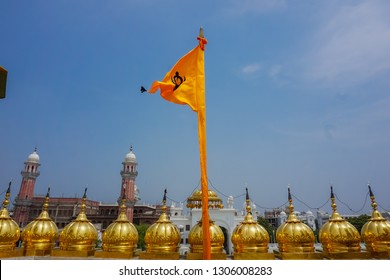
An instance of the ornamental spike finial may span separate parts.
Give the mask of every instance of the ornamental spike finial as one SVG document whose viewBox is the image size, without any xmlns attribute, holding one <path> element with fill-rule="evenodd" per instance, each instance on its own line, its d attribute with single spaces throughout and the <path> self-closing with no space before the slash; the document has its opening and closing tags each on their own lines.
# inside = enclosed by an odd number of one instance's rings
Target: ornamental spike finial
<svg viewBox="0 0 390 280">
<path fill-rule="evenodd" d="M 371 202 L 372 202 L 371 205 L 374 211 L 378 210 L 377 209 L 377 204 L 375 200 L 375 197 L 372 191 L 370 184 L 368 184 L 369 191 Z"/>
</svg>

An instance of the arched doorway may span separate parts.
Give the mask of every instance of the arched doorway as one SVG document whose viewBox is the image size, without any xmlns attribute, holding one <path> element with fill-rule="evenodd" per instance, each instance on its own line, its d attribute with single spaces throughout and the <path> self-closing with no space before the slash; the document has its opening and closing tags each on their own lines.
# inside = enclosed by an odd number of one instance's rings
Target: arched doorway
<svg viewBox="0 0 390 280">
<path fill-rule="evenodd" d="M 224 235 L 224 249 L 227 255 L 230 255 L 229 242 L 229 236 L 228 231 L 225 227 L 221 226 L 220 227 Z"/>
</svg>

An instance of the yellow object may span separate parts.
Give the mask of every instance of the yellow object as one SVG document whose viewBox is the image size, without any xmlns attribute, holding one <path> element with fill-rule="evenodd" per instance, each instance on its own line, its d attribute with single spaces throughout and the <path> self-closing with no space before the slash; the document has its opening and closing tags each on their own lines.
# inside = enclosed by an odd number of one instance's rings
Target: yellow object
<svg viewBox="0 0 390 280">
<path fill-rule="evenodd" d="M 160 89 L 161 95 L 164 99 L 177 104 L 188 105 L 193 111 L 197 112 L 198 120 L 198 135 L 200 154 L 201 186 L 203 195 L 202 200 L 202 221 L 205 225 L 209 225 L 208 202 L 208 185 L 206 151 L 206 114 L 205 91 L 204 56 L 204 49 L 207 42 L 203 35 L 203 29 L 201 28 L 200 33 L 198 37 L 199 43 L 194 49 L 180 59 L 166 75 L 162 81 L 155 81 L 148 92 L 153 93 Z M 210 259 L 210 234 L 208 231 L 208 226 L 205 226 L 203 235 L 204 237 L 204 259 Z"/>
<path fill-rule="evenodd" d="M 331 187 L 331 197 L 332 205 L 333 212 L 330 218 L 321 228 L 319 234 L 319 238 L 323 248 L 324 256 L 335 259 L 343 259 L 362 258 L 362 254 L 355 254 L 361 252 L 361 245 L 360 247 L 361 238 L 359 233 L 357 229 L 350 223 L 341 217 L 341 215 L 337 212 L 337 208 L 333 191 L 333 187 Z"/>
<path fill-rule="evenodd" d="M 253 218 L 251 211 L 250 201 L 248 191 L 246 188 L 246 209 L 247 213 L 243 222 L 240 223 L 234 230 L 231 237 L 232 242 L 234 246 L 234 254 L 233 256 L 236 260 L 236 256 L 243 253 L 268 253 L 268 246 L 270 239 L 268 232 L 256 221 Z M 251 254 L 250 257 L 256 257 L 256 254 Z"/>
<path fill-rule="evenodd" d="M 290 211 L 289 215 L 285 223 L 279 226 L 276 232 L 276 238 L 282 258 L 288 258 L 301 259 L 311 258 L 311 254 L 314 254 L 314 246 L 315 238 L 312 229 L 297 218 L 294 212 L 294 207 L 292 204 L 292 199 L 290 191 L 288 187 L 289 212 Z"/>
<path fill-rule="evenodd" d="M 41 255 L 49 255 L 54 247 L 55 242 L 58 236 L 58 229 L 56 225 L 49 216 L 47 211 L 49 204 L 49 189 L 46 196 L 42 211 L 39 216 L 27 225 L 24 229 L 22 233 L 22 238 L 25 255 L 30 256 Z"/>
<path fill-rule="evenodd" d="M 191 209 L 196 208 L 202 208 L 202 198 L 203 198 L 202 194 L 202 190 L 197 190 L 188 198 L 187 199 L 187 207 Z M 208 207 L 214 209 L 221 209 L 224 207 L 222 201 L 214 191 L 210 190 L 208 190 Z"/>
<path fill-rule="evenodd" d="M 10 184 L 6 193 L 5 199 L 3 203 L 3 208 L 0 213 L 0 257 L 11 257 L 15 248 L 16 243 L 20 237 L 20 229 L 16 222 L 10 217 L 7 208 L 9 203 L 10 191 Z"/>
<path fill-rule="evenodd" d="M 98 234 L 96 229 L 93 225 L 87 218 L 85 213 L 86 203 L 86 189 L 84 195 L 82 199 L 81 210 L 76 219 L 74 220 L 64 227 L 59 237 L 60 247 L 60 251 L 72 251 L 77 253 L 63 254 L 61 255 L 69 255 L 73 256 L 84 255 L 88 256 L 94 254 L 96 244 L 95 243 L 98 238 Z"/>
<path fill-rule="evenodd" d="M 126 215 L 126 199 L 125 192 L 124 190 L 121 206 L 121 210 L 117 218 L 114 222 L 110 224 L 104 232 L 102 239 L 102 248 L 104 252 L 119 252 L 127 254 L 130 257 L 134 256 L 134 252 L 137 246 L 138 238 L 138 232 L 134 225 L 129 221 Z"/>
<path fill-rule="evenodd" d="M 390 258 L 390 222 L 382 216 L 380 212 L 377 209 L 377 204 L 374 196 L 370 186 L 368 186 L 372 203 L 373 211 L 370 220 L 363 225 L 361 232 L 361 236 L 366 246 L 367 251 L 369 251 L 373 257 L 378 258 Z"/>
<path fill-rule="evenodd" d="M 164 193 L 162 212 L 157 222 L 150 226 L 147 230 L 145 235 L 144 240 L 146 244 L 146 252 L 142 252 L 140 255 L 140 259 L 179 259 L 179 245 L 181 238 L 180 232 L 176 226 L 170 220 L 167 214 L 166 199 L 166 189 Z"/>
</svg>

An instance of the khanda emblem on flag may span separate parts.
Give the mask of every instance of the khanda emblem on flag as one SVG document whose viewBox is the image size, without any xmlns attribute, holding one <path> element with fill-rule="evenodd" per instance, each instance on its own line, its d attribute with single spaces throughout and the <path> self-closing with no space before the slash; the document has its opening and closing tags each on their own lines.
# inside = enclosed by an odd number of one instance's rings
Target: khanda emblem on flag
<svg viewBox="0 0 390 280">
<path fill-rule="evenodd" d="M 171 77 L 171 80 L 172 82 L 175 86 L 173 90 L 174 91 L 186 80 L 184 75 L 183 77 L 180 76 L 178 71 L 176 71 L 175 76 Z"/>
</svg>

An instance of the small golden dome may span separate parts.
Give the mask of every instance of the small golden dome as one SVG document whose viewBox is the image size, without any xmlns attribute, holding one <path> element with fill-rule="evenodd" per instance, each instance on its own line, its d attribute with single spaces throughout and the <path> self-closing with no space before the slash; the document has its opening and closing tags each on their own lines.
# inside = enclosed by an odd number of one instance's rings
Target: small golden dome
<svg viewBox="0 0 390 280">
<path fill-rule="evenodd" d="M 10 251 L 14 250 L 16 243 L 20 237 L 20 229 L 16 222 L 10 217 L 7 209 L 9 202 L 10 193 L 10 189 L 11 181 L 6 193 L 5 199 L 3 203 L 3 208 L 0 212 L 0 251 Z"/>
<path fill-rule="evenodd" d="M 319 235 L 319 239 L 322 244 L 324 252 L 331 253 L 359 252 L 360 252 L 360 235 L 357 229 L 350 223 L 341 217 L 341 216 L 337 211 L 337 207 L 335 203 L 335 199 L 332 186 L 331 188 L 331 196 L 332 206 L 333 212 L 329 220 L 324 224 L 320 230 Z"/>
<path fill-rule="evenodd" d="M 202 208 L 202 190 L 200 189 L 194 192 L 187 200 L 187 207 L 191 209 L 196 208 Z M 208 194 L 209 208 L 216 208 L 220 209 L 224 207 L 222 201 L 214 191 L 210 190 L 208 190 Z"/>
<path fill-rule="evenodd" d="M 375 253 L 390 252 L 390 222 L 385 218 L 381 214 L 377 209 L 377 205 L 375 201 L 375 198 L 372 191 L 370 186 L 369 186 L 370 198 L 371 198 L 373 211 L 370 219 L 363 226 L 361 232 L 362 239 L 366 245 L 367 251 Z"/>
<path fill-rule="evenodd" d="M 51 250 L 54 246 L 56 240 L 58 236 L 58 229 L 56 225 L 49 216 L 47 209 L 49 205 L 49 195 L 50 189 L 49 187 L 45 200 L 41 214 L 34 220 L 27 225 L 24 229 L 22 233 L 22 238 L 24 249 Z"/>
<path fill-rule="evenodd" d="M 248 190 L 246 187 L 246 209 L 247 213 L 243 222 L 240 223 L 234 230 L 231 237 L 231 240 L 233 244 L 235 253 L 247 253 L 251 252 L 258 253 L 268 253 L 268 245 L 270 240 L 269 235 L 265 228 L 260 225 L 257 221 L 253 220 L 253 217 L 251 213 L 250 199 L 249 198 Z"/>
<path fill-rule="evenodd" d="M 125 192 L 123 192 L 122 204 L 121 205 L 121 210 L 116 220 L 108 226 L 103 235 L 102 240 L 103 243 L 102 246 L 103 251 L 112 251 L 129 252 L 133 252 L 137 246 L 138 238 L 138 232 L 134 225 L 129 221 L 126 215 L 126 199 Z"/>
<path fill-rule="evenodd" d="M 150 226 L 147 230 L 144 238 L 146 245 L 146 252 L 151 253 L 157 253 L 178 252 L 181 236 L 179 231 L 177 227 L 170 220 L 166 212 L 167 211 L 166 202 L 166 189 L 164 193 L 162 212 L 157 222 Z"/>
<path fill-rule="evenodd" d="M 85 213 L 86 203 L 86 194 L 87 188 L 85 191 L 82 200 L 81 210 L 76 219 L 71 222 L 65 226 L 61 233 L 59 238 L 60 244 L 60 249 L 68 251 L 91 251 L 95 250 L 95 243 L 98 238 L 98 234 L 96 229 L 93 225 L 87 218 Z"/>
<path fill-rule="evenodd" d="M 209 220 L 210 235 L 211 253 L 223 253 L 223 247 L 225 239 L 222 231 L 220 227 L 213 222 L 215 221 Z M 199 221 L 191 230 L 189 233 L 188 240 L 190 244 L 190 249 L 191 253 L 203 253 L 203 234 L 202 221 Z"/>
<path fill-rule="evenodd" d="M 314 253 L 314 245 L 315 239 L 314 234 L 311 228 L 299 220 L 294 213 L 294 207 L 292 204 L 292 200 L 290 190 L 288 187 L 288 191 L 289 207 L 290 213 L 285 223 L 279 226 L 276 232 L 276 239 L 278 243 L 280 253 Z"/>
</svg>

